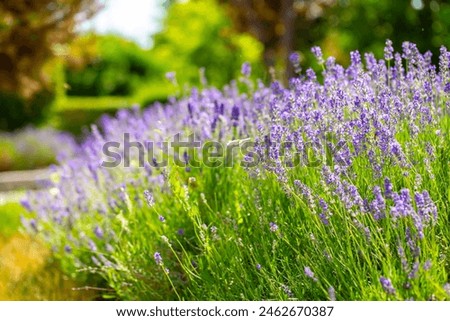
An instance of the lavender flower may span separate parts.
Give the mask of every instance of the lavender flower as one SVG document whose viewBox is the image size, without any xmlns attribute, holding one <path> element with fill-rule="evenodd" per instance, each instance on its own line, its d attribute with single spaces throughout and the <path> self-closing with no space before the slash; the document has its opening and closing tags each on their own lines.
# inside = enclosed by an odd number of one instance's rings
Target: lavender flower
<svg viewBox="0 0 450 321">
<path fill-rule="evenodd" d="M 381 284 L 383 289 L 386 293 L 390 295 L 394 295 L 396 292 L 396 291 L 391 282 L 390 279 L 386 278 L 382 276 L 379 280 Z"/>
<path fill-rule="evenodd" d="M 257 270 L 261 270 L 262 267 L 261 264 L 257 263 L 259 264 L 256 264 L 256 268 Z"/>
<path fill-rule="evenodd" d="M 388 61 L 393 59 L 394 58 L 393 54 L 394 50 L 392 46 L 392 41 L 388 39 L 387 41 L 386 39 L 386 44 L 384 50 L 384 59 Z"/>
<path fill-rule="evenodd" d="M 332 301 L 336 301 L 336 296 L 334 287 L 330 286 L 328 289 L 329 300 Z"/>
<path fill-rule="evenodd" d="M 144 193 L 145 198 L 147 203 L 150 207 L 154 206 L 154 201 L 153 194 L 149 192 L 151 191 L 145 190 Z"/>
<path fill-rule="evenodd" d="M 387 199 L 391 199 L 394 192 L 393 191 L 393 186 L 390 180 L 386 177 L 384 181 L 385 196 Z"/>
<path fill-rule="evenodd" d="M 111 234 L 118 219 L 124 229 L 134 232 L 133 217 L 127 215 L 126 207 L 131 204 L 138 213 L 145 200 L 149 206 L 154 206 L 156 195 L 170 195 L 175 175 L 168 166 L 164 171 L 154 156 L 146 166 L 108 169 L 99 165 L 103 159 L 102 148 L 106 142 L 120 141 L 127 132 L 133 140 L 160 142 L 180 132 L 192 131 L 202 143 L 214 138 L 223 144 L 238 137 L 247 137 L 257 142 L 256 151 L 262 166 L 250 170 L 252 179 L 274 176 L 293 204 L 305 207 L 318 215 L 324 224 L 330 223 L 331 208 L 339 213 L 337 220 L 344 219 L 353 224 L 373 242 L 378 242 L 388 235 L 395 240 L 395 232 L 405 228 L 406 239 L 398 242 L 406 248 L 397 249 L 405 273 L 417 278 L 415 262 L 421 262 L 420 239 L 436 233 L 429 227 L 438 222 L 438 210 L 434 201 L 436 190 L 431 195 L 423 190 L 433 178 L 432 164 L 438 160 L 445 140 L 443 133 L 435 132 L 432 127 L 442 123 L 450 86 L 449 54 L 445 47 L 441 49 L 439 68 L 432 65 L 430 53 L 422 55 L 413 44 L 405 43 L 403 47 L 407 69 L 400 53 L 393 53 L 392 42 L 386 41 L 385 59 L 389 61 L 389 70 L 385 61 L 377 61 L 373 54 L 365 54 L 363 63 L 359 52 L 351 52 L 351 65 L 346 69 L 331 58 L 327 59 L 319 82 L 313 69 L 290 80 L 288 87 L 276 81 L 267 86 L 262 82 L 248 87 L 249 93 L 241 93 L 237 82 L 232 82 L 222 90 L 216 88 L 192 89 L 190 95 L 179 99 L 169 98 L 167 103 L 157 103 L 144 110 L 132 108 L 119 111 L 116 116 L 102 116 L 99 128 L 95 127 L 72 156 L 64 158 L 53 173 L 59 180 L 49 181 L 46 190 L 30 192 L 23 207 L 36 213 L 32 220 L 22 219 L 25 227 L 42 235 L 60 253 L 69 242 L 74 254 L 90 252 L 94 247 L 99 247 L 95 259 L 103 266 L 111 264 L 99 254 L 107 248 L 100 245 L 104 243 L 121 245 L 117 236 Z M 374 187 L 372 197 L 367 195 L 365 182 L 373 177 L 376 182 L 386 173 L 415 173 L 423 155 L 426 172 L 422 184 L 416 184 L 413 192 L 403 188 L 411 185 L 410 177 L 400 178 L 393 176 L 398 193 L 389 179 L 385 179 L 384 186 Z M 74 263 L 67 263 L 74 270 L 79 266 L 92 264 L 93 259 L 83 255 Z M 295 169 L 290 168 L 286 160 L 292 154 L 301 155 Z M 384 228 L 387 216 L 392 216 L 395 220 L 389 234 Z M 317 167 L 317 181 L 304 176 L 311 170 L 305 167 Z M 354 165 L 367 163 L 367 172 L 356 171 Z M 322 51 L 317 47 L 311 51 L 323 63 Z M 251 76 L 250 65 L 243 65 L 241 74 Z M 93 234 L 104 238 L 97 244 L 87 238 Z M 278 225 L 272 221 L 269 225 L 270 232 L 278 233 Z M 293 64 L 299 66 L 299 55 L 295 54 L 290 57 Z M 368 227 L 367 212 L 380 222 L 371 222 Z M 197 193 L 193 193 L 187 205 L 197 201 Z M 122 193 L 115 187 L 128 186 L 127 193 Z M 317 233 L 314 244 L 321 244 Z M 168 75 L 175 84 L 175 74 Z M 373 224 L 380 226 L 380 230 L 372 229 Z M 271 208 L 278 211 L 278 205 L 272 204 Z M 67 235 L 74 235 L 73 240 L 67 240 Z M 268 220 L 266 211 L 261 220 Z M 156 193 L 143 190 L 146 186 Z M 283 139 L 290 142 L 282 147 Z"/>
<path fill-rule="evenodd" d="M 316 46 L 315 46 L 311 48 L 311 51 L 318 60 L 319 64 L 323 64 L 324 62 L 322 51 L 320 47 Z"/>
<path fill-rule="evenodd" d="M 306 276 L 310 278 L 314 281 L 317 282 L 318 280 L 315 276 L 311 269 L 309 269 L 311 268 L 307 266 L 304 268 L 304 272 Z"/>
<path fill-rule="evenodd" d="M 246 62 L 242 64 L 241 71 L 242 75 L 246 77 L 249 77 L 251 73 L 251 65 L 247 62 Z"/>
<path fill-rule="evenodd" d="M 96 252 L 97 251 L 97 247 L 95 243 L 96 242 L 94 242 L 91 240 L 89 240 L 88 243 L 88 245 L 90 249 L 92 252 Z"/>
<path fill-rule="evenodd" d="M 443 287 L 444 290 L 449 297 L 450 295 L 450 283 L 446 283 Z"/>
<path fill-rule="evenodd" d="M 328 212 L 328 205 L 321 197 L 319 200 L 319 204 L 322 210 L 322 211 L 319 215 L 319 216 L 321 220 L 324 225 L 329 225 Z"/>
<path fill-rule="evenodd" d="M 97 258 L 98 257 L 92 256 L 91 255 L 91 260 L 95 265 L 100 267 L 102 264 Z"/>
<path fill-rule="evenodd" d="M 375 219 L 377 220 L 381 219 L 385 217 L 385 211 L 386 203 L 383 197 L 381 192 L 381 188 L 379 186 L 375 186 L 373 190 L 373 194 L 375 195 L 375 199 L 371 202 L 370 207 Z"/>
<path fill-rule="evenodd" d="M 162 258 L 159 252 L 155 252 L 154 255 L 154 259 L 157 265 L 162 265 L 163 261 L 162 263 Z"/>
<path fill-rule="evenodd" d="M 270 227 L 270 231 L 272 232 L 276 232 L 278 229 L 278 225 L 273 222 L 271 222 L 269 223 Z"/>
<path fill-rule="evenodd" d="M 167 72 L 165 75 L 166 79 L 170 82 L 174 84 L 176 83 L 176 73 L 172 71 L 173 72 Z"/>
<path fill-rule="evenodd" d="M 408 273 L 408 278 L 411 279 L 413 279 L 417 277 L 417 275 L 419 268 L 419 262 L 416 261 L 413 265 L 409 274 Z"/>
<path fill-rule="evenodd" d="M 104 235 L 103 230 L 97 225 L 94 230 L 94 234 L 95 234 L 97 238 L 102 239 Z"/>
<path fill-rule="evenodd" d="M 294 52 L 289 55 L 289 60 L 295 67 L 299 65 L 300 61 L 300 55 L 296 52 Z"/>
<path fill-rule="evenodd" d="M 447 82 L 444 87 L 444 91 L 445 93 L 450 94 L 450 82 Z"/>
<path fill-rule="evenodd" d="M 289 55 L 289 60 L 295 69 L 295 73 L 298 74 L 302 73 L 301 72 L 300 60 L 300 56 L 298 53 L 294 52 Z M 294 79 L 295 81 L 295 78 Z"/>
<path fill-rule="evenodd" d="M 239 118 L 240 111 L 239 113 L 239 109 L 236 105 L 234 106 L 233 107 L 231 113 L 231 118 L 233 126 L 233 127 L 237 127 Z"/>
<path fill-rule="evenodd" d="M 32 212 L 32 208 L 30 203 L 28 199 L 22 199 L 20 202 L 20 203 L 28 212 Z"/>
</svg>

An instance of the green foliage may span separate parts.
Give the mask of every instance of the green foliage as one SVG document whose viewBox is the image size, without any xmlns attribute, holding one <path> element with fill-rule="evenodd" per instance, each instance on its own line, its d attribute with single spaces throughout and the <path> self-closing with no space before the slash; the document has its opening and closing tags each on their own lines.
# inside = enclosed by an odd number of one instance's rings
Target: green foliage
<svg viewBox="0 0 450 321">
<path fill-rule="evenodd" d="M 257 40 L 246 34 L 240 34 L 233 31 L 230 19 L 226 15 L 224 9 L 214 0 L 200 0 L 173 4 L 169 9 L 164 24 L 164 29 L 154 37 L 154 47 L 150 53 L 160 62 L 166 72 L 176 71 L 178 84 L 197 84 L 201 82 L 199 75 L 199 68 L 205 68 L 205 75 L 208 83 L 221 87 L 239 75 L 241 65 L 245 62 L 250 62 L 255 73 L 261 76 L 263 68 L 261 62 L 262 46 Z"/>
<path fill-rule="evenodd" d="M 48 113 L 54 99 L 54 94 L 47 90 L 43 90 L 36 93 L 31 97 L 26 99 L 18 94 L 9 92 L 0 92 L 0 108 L 1 112 L 0 119 L 0 130 L 5 130 L 10 131 L 21 127 L 27 124 L 41 124 L 47 119 Z"/>
<path fill-rule="evenodd" d="M 20 216 L 26 212 L 20 204 L 16 203 L 9 203 L 0 205 L 0 239 L 5 239 L 18 232 L 20 225 Z"/>
<path fill-rule="evenodd" d="M 129 97 L 113 97 L 109 96 L 103 97 L 70 97 L 70 96 L 58 102 L 52 114 L 50 121 L 52 125 L 60 130 L 71 132 L 72 134 L 79 135 L 89 128 L 90 124 L 93 124 L 99 120 L 101 116 L 105 114 L 114 115 L 118 110 L 131 107 L 133 104 L 133 99 Z"/>
<path fill-rule="evenodd" d="M 340 0 L 332 7 L 327 9 L 321 22 L 315 29 L 322 30 L 322 40 L 315 39 L 324 46 L 330 54 L 338 56 L 339 60 L 344 60 L 342 53 L 357 49 L 363 52 L 370 51 L 375 53 L 378 57 L 382 57 L 384 44 L 387 39 L 392 39 L 395 49 L 400 49 L 403 41 L 415 42 L 421 51 L 432 50 L 436 63 L 440 45 L 444 45 L 448 47 L 450 43 L 448 35 L 450 28 L 450 4 L 446 1 L 435 0 L 431 1 L 417 1 L 417 4 L 422 4 L 424 8 L 418 9 L 413 8 L 411 1 L 369 0 Z"/>
<path fill-rule="evenodd" d="M 94 42 L 94 53 L 91 53 L 92 56 L 87 58 L 87 65 L 80 69 L 79 67 L 69 65 L 66 69 L 66 81 L 69 87 L 67 93 L 70 96 L 127 96 L 132 94 L 143 81 L 155 77 L 159 70 L 148 51 L 143 49 L 133 42 L 114 35 L 101 36 L 95 35 L 85 35 L 72 44 L 72 51 L 76 51 L 76 46 L 82 46 L 90 40 Z"/>
</svg>

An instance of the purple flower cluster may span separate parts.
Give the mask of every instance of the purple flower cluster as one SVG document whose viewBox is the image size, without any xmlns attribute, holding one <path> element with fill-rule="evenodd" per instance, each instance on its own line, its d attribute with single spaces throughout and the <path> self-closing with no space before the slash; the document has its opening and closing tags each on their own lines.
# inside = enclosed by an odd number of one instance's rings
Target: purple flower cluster
<svg viewBox="0 0 450 321">
<path fill-rule="evenodd" d="M 391 280 L 382 276 L 379 280 L 383 289 L 387 294 L 393 295 L 397 292 L 396 291 L 392 284 Z"/>
<path fill-rule="evenodd" d="M 304 272 L 306 276 L 310 278 L 314 281 L 317 282 L 318 280 L 315 276 L 311 269 L 309 269 L 311 268 L 307 266 L 304 268 Z"/>
<path fill-rule="evenodd" d="M 424 159 L 415 159 L 411 149 L 422 150 L 418 155 L 427 155 L 439 139 L 423 142 L 417 139 L 420 131 L 433 126 L 437 129 L 443 110 L 439 100 L 448 96 L 450 77 L 448 52 L 444 47 L 441 51 L 439 72 L 432 64 L 429 53 L 421 54 L 412 43 L 403 43 L 403 53 L 395 53 L 389 40 L 385 50 L 385 59 L 377 60 L 373 54 L 361 55 L 358 51 L 351 52 L 351 65 L 346 69 L 331 58 L 325 60 L 319 47 L 311 50 L 323 66 L 321 82 L 312 68 L 292 79 L 286 88 L 276 81 L 267 86 L 259 81 L 249 94 L 240 92 L 238 82 L 233 82 L 221 90 L 214 88 L 192 89 L 189 96 L 177 100 L 172 98 L 165 105 L 157 103 L 144 110 L 135 108 L 119 111 L 115 117 L 104 116 L 98 126 L 93 126 L 90 134 L 80 146 L 78 153 L 54 169 L 56 178 L 49 189 L 30 194 L 25 204 L 27 209 L 36 213 L 36 218 L 25 223 L 31 230 L 41 232 L 54 246 L 62 251 L 68 246 L 93 252 L 93 243 L 98 252 L 108 248 L 116 241 L 115 225 L 118 221 L 124 230 L 128 224 L 124 215 L 134 208 L 149 209 L 145 205 L 153 206 L 158 193 L 166 193 L 168 169 L 159 168 L 157 156 L 140 167 L 135 149 L 130 151 L 132 160 L 128 166 L 121 165 L 112 169 L 100 166 L 106 157 L 102 152 L 106 142 L 122 142 L 125 132 L 133 142 L 154 142 L 154 155 L 164 155 L 162 143 L 180 133 L 192 132 L 201 143 L 213 140 L 226 143 L 231 140 L 249 138 L 255 141 L 254 155 L 260 160 L 260 171 L 272 172 L 288 192 L 298 194 L 326 226 L 333 224 L 335 208 L 348 212 L 352 222 L 370 238 L 370 230 L 359 217 L 370 213 L 377 222 L 390 215 L 398 221 L 408 218 L 415 228 L 409 232 L 408 246 L 418 252 L 417 237 L 423 240 L 427 227 L 437 220 L 437 208 L 427 190 L 414 193 L 386 177 L 383 184 L 379 182 L 390 173 L 385 168 L 395 168 L 407 175 L 412 165 Z M 317 168 L 323 192 L 320 196 L 304 177 L 299 177 L 298 168 Z M 364 159 L 363 170 L 372 185 L 368 191 L 361 189 L 354 167 L 361 164 Z M 395 293 L 389 280 L 381 277 L 381 283 L 386 292 Z M 398 137 L 406 127 L 412 139 L 407 144 Z M 246 81 L 251 72 L 250 65 L 243 65 L 242 72 Z M 278 224 L 270 221 L 269 228 L 272 233 L 278 231 Z M 298 66 L 300 56 L 291 54 L 291 60 Z M 310 269 L 305 268 L 305 274 L 314 280 L 314 275 Z M 123 156 L 125 151 L 121 145 L 116 151 Z M 161 262 L 161 258 L 155 254 L 155 262 Z M 189 162 L 189 155 L 185 154 L 184 161 Z"/>
</svg>

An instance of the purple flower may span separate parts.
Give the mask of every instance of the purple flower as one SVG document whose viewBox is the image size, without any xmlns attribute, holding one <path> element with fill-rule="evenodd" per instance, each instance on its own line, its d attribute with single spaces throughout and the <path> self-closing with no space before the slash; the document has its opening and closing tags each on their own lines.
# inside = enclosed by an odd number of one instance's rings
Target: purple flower
<svg viewBox="0 0 450 321">
<path fill-rule="evenodd" d="M 154 259 L 157 265 L 162 265 L 162 258 L 159 252 L 155 252 L 154 255 Z"/>
<path fill-rule="evenodd" d="M 328 212 L 328 205 L 321 197 L 319 200 L 319 206 L 320 206 L 322 210 L 319 216 L 321 220 L 324 225 L 329 225 Z"/>
<path fill-rule="evenodd" d="M 92 261 L 95 265 L 100 267 L 102 265 L 101 262 L 96 258 L 98 257 L 92 256 L 91 255 L 91 259 Z"/>
<path fill-rule="evenodd" d="M 69 245 L 65 245 L 64 247 L 64 251 L 69 254 L 72 253 L 72 249 Z"/>
<path fill-rule="evenodd" d="M 408 269 L 408 263 L 404 249 L 400 244 L 397 249 L 397 252 L 401 260 L 402 266 L 405 271 Z"/>
<path fill-rule="evenodd" d="M 450 295 L 450 283 L 445 283 L 447 284 L 444 284 L 443 288 L 445 292 L 446 292 L 449 297 Z"/>
<path fill-rule="evenodd" d="M 447 82 L 444 87 L 444 91 L 445 93 L 450 94 L 450 82 Z"/>
<path fill-rule="evenodd" d="M 38 232 L 37 221 L 35 219 L 31 219 L 30 218 L 29 223 L 31 227 L 34 232 Z"/>
<path fill-rule="evenodd" d="M 382 276 L 379 280 L 381 284 L 383 289 L 387 294 L 392 295 L 396 293 L 396 291 L 391 282 L 390 279 L 386 278 Z"/>
<path fill-rule="evenodd" d="M 251 73 L 251 65 L 247 62 L 246 62 L 242 64 L 241 71 L 242 75 L 246 77 L 249 77 Z"/>
<path fill-rule="evenodd" d="M 20 203 L 28 212 L 32 212 L 32 208 L 30 203 L 28 199 L 24 199 L 20 201 Z"/>
<path fill-rule="evenodd" d="M 145 190 L 144 193 L 145 198 L 147 203 L 150 207 L 154 206 L 154 201 L 153 194 L 149 192 L 151 191 Z"/>
<path fill-rule="evenodd" d="M 93 252 L 97 251 L 97 247 L 95 243 L 91 240 L 89 240 L 88 243 L 88 245 L 91 251 Z"/>
<path fill-rule="evenodd" d="M 165 222 L 165 218 L 161 215 L 159 215 L 159 221 L 164 222 Z"/>
<path fill-rule="evenodd" d="M 393 54 L 394 50 L 392 46 L 392 41 L 388 39 L 386 42 L 384 50 L 384 56 L 385 60 L 389 60 L 388 61 L 393 59 Z"/>
<path fill-rule="evenodd" d="M 298 69 L 299 69 L 300 66 L 300 55 L 296 52 L 294 52 L 289 55 L 289 60 L 294 67 Z M 299 71 L 301 70 L 297 70 Z"/>
<path fill-rule="evenodd" d="M 256 268 L 257 270 L 261 270 L 262 267 L 261 264 L 257 263 L 259 264 L 256 264 Z"/>
<path fill-rule="evenodd" d="M 104 235 L 104 234 L 101 228 L 97 225 L 94 229 L 94 234 L 95 234 L 97 238 L 102 239 Z"/>
<path fill-rule="evenodd" d="M 179 228 L 181 229 L 178 229 L 177 234 L 181 236 L 185 234 L 185 232 L 183 228 Z"/>
<path fill-rule="evenodd" d="M 304 269 L 304 272 L 306 276 L 317 282 L 318 281 L 314 274 L 310 268 L 311 267 L 306 266 Z"/>
<path fill-rule="evenodd" d="M 273 222 L 271 222 L 269 223 L 270 227 L 270 231 L 272 232 L 276 232 L 278 229 L 278 225 Z"/>
<path fill-rule="evenodd" d="M 231 118 L 233 126 L 233 127 L 237 127 L 238 126 L 238 122 L 240 113 L 239 108 L 235 105 L 234 105 L 231 112 Z"/>
<path fill-rule="evenodd" d="M 336 298 L 335 291 L 334 287 L 330 286 L 328 289 L 328 293 L 330 301 L 336 301 Z"/>
<path fill-rule="evenodd" d="M 390 180 L 386 177 L 384 181 L 385 196 L 387 199 L 391 199 L 394 192 L 393 191 L 393 186 Z"/>
<path fill-rule="evenodd" d="M 176 79 L 176 73 L 173 71 L 169 72 L 168 71 L 165 75 L 166 78 L 169 82 L 174 83 L 175 83 Z"/>
<path fill-rule="evenodd" d="M 408 278 L 411 279 L 413 279 L 417 277 L 417 275 L 419 268 L 419 262 L 416 261 L 413 265 L 411 270 L 409 274 L 408 273 Z"/>
<path fill-rule="evenodd" d="M 311 48 L 311 51 L 318 60 L 319 63 L 322 64 L 324 63 L 322 51 L 320 47 L 316 46 L 315 46 Z"/>
<path fill-rule="evenodd" d="M 377 220 L 381 219 L 385 217 L 385 211 L 386 203 L 383 197 L 381 192 L 381 188 L 379 186 L 375 186 L 373 190 L 374 196 L 375 194 L 375 198 L 370 204 L 370 208 L 373 214 L 375 219 Z"/>
</svg>

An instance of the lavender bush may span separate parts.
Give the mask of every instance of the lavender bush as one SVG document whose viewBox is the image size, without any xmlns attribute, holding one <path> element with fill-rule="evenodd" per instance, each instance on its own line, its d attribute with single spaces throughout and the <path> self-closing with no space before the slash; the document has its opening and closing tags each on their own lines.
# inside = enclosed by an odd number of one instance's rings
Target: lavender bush
<svg viewBox="0 0 450 321">
<path fill-rule="evenodd" d="M 137 109 L 120 111 L 115 118 L 105 117 L 81 146 L 80 153 L 55 169 L 55 183 L 48 190 L 30 194 L 23 204 L 34 216 L 23 224 L 50 243 L 66 271 L 74 275 L 98 276 L 122 299 L 261 300 L 271 299 L 330 300 L 405 300 L 448 299 L 449 265 L 450 131 L 450 53 L 442 47 L 439 68 L 432 65 L 430 52 L 421 55 L 414 44 L 405 42 L 401 53 L 395 53 L 388 40 L 384 59 L 378 60 L 371 54 L 351 53 L 351 65 L 347 68 L 338 65 L 332 57 L 325 59 L 319 48 L 312 48 L 324 70 L 319 76 L 310 68 L 303 74 L 293 55 L 298 75 L 285 87 L 276 81 L 267 86 L 249 81 L 250 67 L 245 65 L 241 79 L 220 90 L 213 88 L 193 89 L 190 96 L 141 111 Z M 162 143 L 181 133 L 186 137 L 193 133 L 201 144 L 253 141 L 253 149 L 237 152 L 236 160 L 253 160 L 251 167 L 236 161 L 223 166 L 191 166 L 191 159 L 204 157 L 197 151 L 180 151 L 186 167 L 169 161 L 178 155 L 170 154 L 167 166 L 158 166 L 157 156 L 141 164 L 135 147 L 129 166 L 104 167 L 104 146 L 109 142 L 121 142 L 126 132 L 134 142 L 153 142 L 158 155 L 167 156 Z M 126 149 L 121 144 L 115 152 L 125 157 Z M 88 277 L 87 282 L 98 282 L 94 277 Z"/>
<path fill-rule="evenodd" d="M 67 133 L 58 131 L 51 128 L 41 128 L 28 127 L 14 132 L 0 132 L 0 171 L 13 170 L 21 170 L 38 168 L 47 166 L 72 157 L 77 151 L 77 145 L 73 137 Z"/>
</svg>

